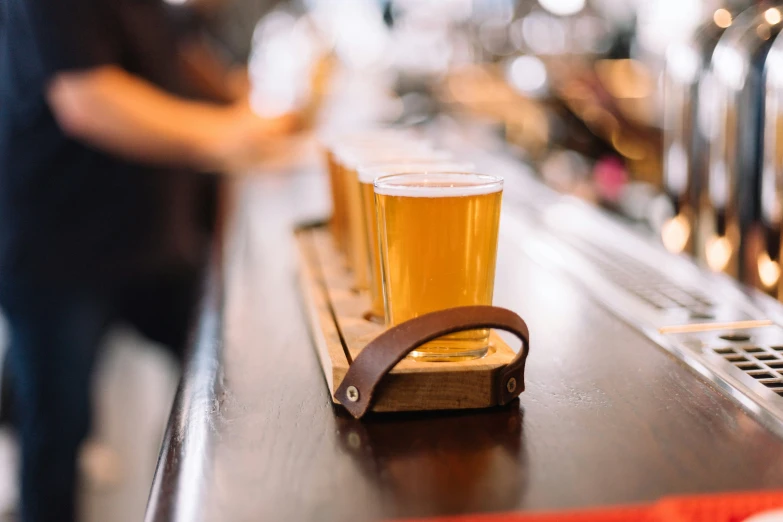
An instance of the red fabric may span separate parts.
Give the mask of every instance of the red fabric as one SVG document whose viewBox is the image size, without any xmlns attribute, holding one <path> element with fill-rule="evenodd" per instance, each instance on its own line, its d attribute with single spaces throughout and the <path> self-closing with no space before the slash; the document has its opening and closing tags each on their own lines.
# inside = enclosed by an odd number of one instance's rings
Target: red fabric
<svg viewBox="0 0 783 522">
<path fill-rule="evenodd" d="M 675 497 L 667 497 L 651 505 L 589 509 L 576 511 L 525 513 L 485 514 L 420 519 L 416 522 L 649 522 L 743 522 L 752 515 L 783 507 L 783 491 L 773 491 Z"/>
</svg>

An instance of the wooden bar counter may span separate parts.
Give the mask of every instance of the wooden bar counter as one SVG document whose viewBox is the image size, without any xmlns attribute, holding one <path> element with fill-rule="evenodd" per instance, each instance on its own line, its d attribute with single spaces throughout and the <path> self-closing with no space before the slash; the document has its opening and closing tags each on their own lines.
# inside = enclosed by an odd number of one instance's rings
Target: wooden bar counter
<svg viewBox="0 0 783 522">
<path fill-rule="evenodd" d="M 365 521 L 465 513 L 556 509 L 653 501 L 665 495 L 736 490 L 783 488 L 783 441 L 642 334 L 601 307 L 581 287 L 552 268 L 533 261 L 501 231 L 495 302 L 522 314 L 531 329 L 531 350 L 527 366 L 527 390 L 510 407 L 457 413 L 375 414 L 360 422 L 333 406 L 312 344 L 296 283 L 297 259 L 292 233 L 294 225 L 326 215 L 328 186 L 318 167 L 314 165 L 291 172 L 244 178 L 227 187 L 232 197 L 194 331 L 193 346 L 172 410 L 150 495 L 147 522 L 212 521 Z M 504 214 L 513 211 L 513 204 L 505 200 Z"/>
</svg>

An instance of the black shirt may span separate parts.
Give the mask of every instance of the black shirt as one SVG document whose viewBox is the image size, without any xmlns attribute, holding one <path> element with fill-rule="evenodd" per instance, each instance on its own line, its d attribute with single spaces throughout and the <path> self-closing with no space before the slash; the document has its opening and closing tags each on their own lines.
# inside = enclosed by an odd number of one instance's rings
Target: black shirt
<svg viewBox="0 0 783 522">
<path fill-rule="evenodd" d="M 162 0 L 1 0 L 0 5 L 0 167 L 0 285 L 12 283 L 41 283 L 48 284 L 101 282 L 186 261 L 192 254 L 193 241 L 185 241 L 193 232 L 203 180 L 195 175 L 126 162 L 64 135 L 45 100 L 45 88 L 54 75 L 61 71 L 82 70 L 109 64 L 117 65 L 175 94 L 187 94 L 177 60 L 175 35 Z"/>
</svg>

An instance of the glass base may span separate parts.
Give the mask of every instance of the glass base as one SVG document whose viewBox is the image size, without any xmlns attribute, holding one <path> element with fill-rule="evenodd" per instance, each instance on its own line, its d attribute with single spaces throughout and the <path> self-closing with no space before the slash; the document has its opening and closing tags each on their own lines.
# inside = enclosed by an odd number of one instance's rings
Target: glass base
<svg viewBox="0 0 783 522">
<path fill-rule="evenodd" d="M 483 357 L 489 352 L 489 329 L 480 329 L 455 333 L 444 336 L 424 344 L 411 352 L 410 357 L 416 360 L 430 362 L 455 362 L 471 360 Z"/>
<path fill-rule="evenodd" d="M 472 360 L 484 357 L 488 353 L 489 347 L 485 345 L 483 347 L 467 350 L 450 350 L 446 348 L 441 351 L 436 347 L 430 347 L 425 351 L 414 350 L 408 355 L 413 359 L 422 362 L 456 362 Z"/>
</svg>

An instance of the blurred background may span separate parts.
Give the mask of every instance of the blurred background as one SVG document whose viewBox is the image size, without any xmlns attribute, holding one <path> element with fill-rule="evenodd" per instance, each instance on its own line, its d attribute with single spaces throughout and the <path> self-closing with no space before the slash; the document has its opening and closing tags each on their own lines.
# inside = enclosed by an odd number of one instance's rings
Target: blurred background
<svg viewBox="0 0 783 522">
<path fill-rule="evenodd" d="M 777 298 L 783 297 L 780 256 L 783 209 L 781 89 L 783 82 L 783 39 L 777 40 L 782 18 L 781 3 L 749 0 L 435 0 L 313 1 L 276 4 L 257 25 L 232 22 L 242 3 L 238 2 L 215 25 L 215 35 L 238 60 L 247 58 L 255 91 L 278 106 L 303 108 L 321 130 L 372 124 L 392 124 L 424 128 L 436 142 L 441 126 L 458 121 L 491 134 L 548 186 L 606 209 L 643 234 L 660 242 L 670 252 L 690 257 L 704 269 L 727 274 L 750 287 Z"/>
<path fill-rule="evenodd" d="M 780 262 L 783 207 L 783 39 L 775 41 L 783 16 L 775 3 L 746 0 L 374 0 L 312 0 L 292 2 L 229 0 L 212 11 L 207 37 L 233 64 L 247 64 L 254 108 L 263 115 L 297 108 L 316 131 L 379 124 L 413 126 L 436 135 L 439 126 L 465 121 L 498 138 L 536 176 L 552 188 L 604 208 L 672 252 L 690 257 L 705 269 L 722 272 L 776 298 L 783 297 Z M 159 446 L 177 380 L 174 364 L 159 351 L 137 348 L 141 342 L 133 331 L 121 328 L 110 337 L 96 388 L 99 425 L 82 458 L 86 520 L 136 521 L 142 519 Z M 11 433 L 0 432 L 0 503 L 14 505 L 16 450 Z"/>
</svg>

